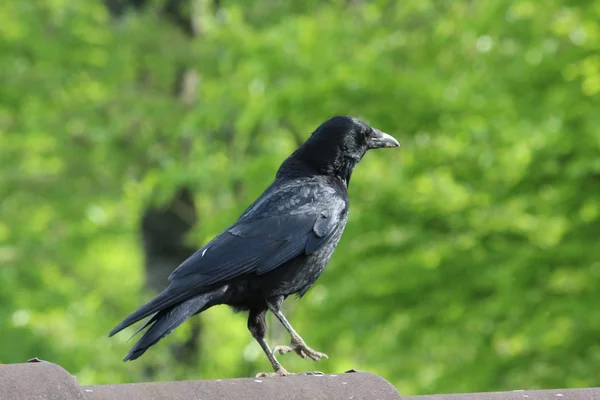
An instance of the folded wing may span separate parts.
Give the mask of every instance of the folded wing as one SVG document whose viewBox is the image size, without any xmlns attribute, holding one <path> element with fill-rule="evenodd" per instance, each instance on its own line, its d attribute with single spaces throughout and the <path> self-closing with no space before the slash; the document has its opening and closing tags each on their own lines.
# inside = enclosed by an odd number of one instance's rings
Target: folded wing
<svg viewBox="0 0 600 400">
<path fill-rule="evenodd" d="M 315 252 L 329 240 L 334 232 L 342 226 L 341 217 L 346 206 L 345 201 L 341 198 L 334 197 L 325 199 L 305 199 L 304 204 L 293 201 L 294 207 L 287 208 L 278 206 L 273 213 L 260 213 L 258 218 L 245 217 L 196 252 L 180 265 L 169 277 L 169 286 L 155 298 L 135 311 L 112 331 L 111 335 L 148 316 L 200 294 L 214 289 L 232 279 L 247 274 L 264 274 L 302 254 L 310 254 Z"/>
</svg>

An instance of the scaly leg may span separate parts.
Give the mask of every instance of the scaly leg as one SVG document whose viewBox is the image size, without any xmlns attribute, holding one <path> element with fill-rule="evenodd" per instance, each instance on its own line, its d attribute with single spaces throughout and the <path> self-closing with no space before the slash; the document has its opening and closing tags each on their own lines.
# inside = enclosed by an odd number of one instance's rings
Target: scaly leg
<svg viewBox="0 0 600 400">
<path fill-rule="evenodd" d="M 329 358 L 326 354 L 311 349 L 304 341 L 287 320 L 281 311 L 281 305 L 283 301 L 283 297 L 279 297 L 275 302 L 266 302 L 269 309 L 279 320 L 289 333 L 291 338 L 291 345 L 277 346 L 273 349 L 273 353 L 278 352 L 281 354 L 285 354 L 292 351 L 296 352 L 301 358 L 310 358 L 315 361 L 318 361 L 322 358 Z"/>
<path fill-rule="evenodd" d="M 278 362 L 266 341 L 265 342 L 266 325 L 265 314 L 267 310 L 253 310 L 250 311 L 248 321 L 248 328 L 254 338 L 259 344 L 269 360 L 274 370 L 272 373 L 260 373 L 255 376 L 257 377 L 280 376 L 294 375 L 290 373 Z"/>
</svg>

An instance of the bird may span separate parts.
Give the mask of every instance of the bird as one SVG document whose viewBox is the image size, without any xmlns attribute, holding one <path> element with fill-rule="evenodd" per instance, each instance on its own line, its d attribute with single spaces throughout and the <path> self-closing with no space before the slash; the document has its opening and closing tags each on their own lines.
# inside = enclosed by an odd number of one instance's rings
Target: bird
<svg viewBox="0 0 600 400">
<path fill-rule="evenodd" d="M 283 354 L 294 352 L 301 357 L 318 361 L 329 356 L 309 347 L 282 313 L 282 303 L 291 295 L 304 296 L 321 274 L 328 263 L 342 235 L 349 216 L 348 188 L 353 170 L 368 150 L 401 146 L 396 139 L 358 119 L 348 116 L 335 116 L 322 123 L 280 166 L 273 181 L 233 224 L 186 259 L 169 275 L 167 287 L 154 298 L 129 315 L 110 332 L 109 337 L 144 318 L 151 317 L 134 333 L 145 332 L 122 361 L 135 360 L 186 320 L 216 305 L 228 305 L 238 312 L 248 312 L 247 328 L 267 357 L 274 372 L 262 373 L 256 376 L 282 376 L 291 375 L 275 357 L 275 353 Z M 267 312 L 271 312 L 289 333 L 292 342 L 271 349 L 265 339 Z"/>
</svg>

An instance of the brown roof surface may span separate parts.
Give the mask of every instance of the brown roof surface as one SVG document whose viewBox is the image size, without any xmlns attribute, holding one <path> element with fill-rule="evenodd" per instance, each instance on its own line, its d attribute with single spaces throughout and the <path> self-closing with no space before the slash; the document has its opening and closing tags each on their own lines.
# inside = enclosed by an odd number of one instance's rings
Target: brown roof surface
<svg viewBox="0 0 600 400">
<path fill-rule="evenodd" d="M 456 394 L 401 397 L 397 390 L 388 382 L 377 375 L 361 372 L 346 373 L 335 375 L 311 376 L 297 376 L 270 378 L 248 378 L 198 381 L 163 382 L 93 386 L 80 386 L 74 377 L 58 365 L 46 362 L 37 362 L 24 364 L 0 365 L 0 399 L 31 400 L 165 400 L 169 399 L 186 400 L 208 400 L 221 399 L 264 400 L 279 399 L 288 400 L 321 399 L 335 400 L 340 399 L 355 399 L 382 400 L 393 399 L 416 400 L 600 400 L 600 388 L 553 390 L 544 390 Z"/>
<path fill-rule="evenodd" d="M 359 372 L 334 375 L 308 376 L 304 375 L 272 378 L 247 378 L 218 380 L 165 382 L 92 386 L 79 386 L 74 377 L 58 365 L 46 362 L 18 364 L 0 366 L 0 399 L 72 400 L 161 400 L 165 399 L 190 400 L 236 399 L 247 400 L 267 400 L 276 399 L 293 400 L 316 399 L 330 400 L 343 399 L 401 399 L 400 395 L 392 385 L 377 375 Z"/>
<path fill-rule="evenodd" d="M 518 390 L 507 392 L 495 392 L 479 393 L 457 394 L 431 395 L 402 397 L 405 400 L 494 400 L 600 400 L 600 388 L 587 388 L 583 389 L 568 389 L 546 390 Z"/>
<path fill-rule="evenodd" d="M 35 363 L 0 365 L 0 399 L 20 400 L 25 399 L 48 400 L 85 400 L 81 388 L 77 383 L 74 377 L 65 370 L 59 366 L 51 363 L 43 362 Z"/>
</svg>

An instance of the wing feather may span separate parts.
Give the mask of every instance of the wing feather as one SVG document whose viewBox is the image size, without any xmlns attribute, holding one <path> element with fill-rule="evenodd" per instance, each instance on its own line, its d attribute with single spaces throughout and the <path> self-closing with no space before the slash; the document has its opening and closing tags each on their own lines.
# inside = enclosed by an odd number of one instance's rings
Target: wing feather
<svg viewBox="0 0 600 400">
<path fill-rule="evenodd" d="M 342 198 L 324 199 L 312 198 L 300 203 L 295 199 L 291 202 L 295 207 L 286 208 L 280 206 L 276 208 L 279 212 L 274 215 L 262 212 L 258 218 L 245 217 L 240 220 L 184 261 L 169 277 L 170 288 L 175 291 L 196 291 L 249 273 L 264 274 L 302 254 L 312 254 L 327 242 L 335 231 L 344 225 L 340 219 L 347 204 Z"/>
</svg>

